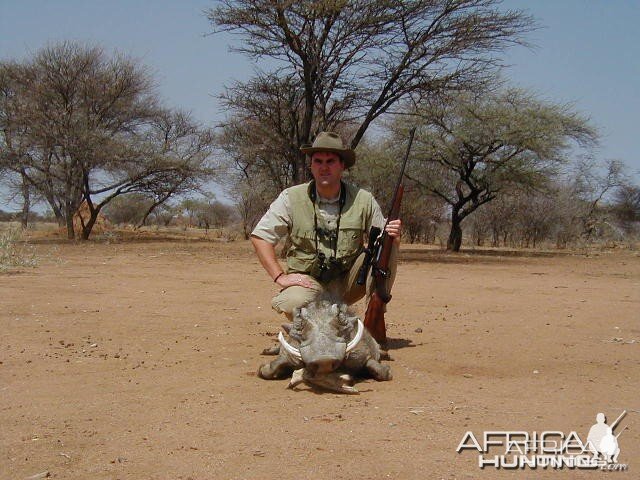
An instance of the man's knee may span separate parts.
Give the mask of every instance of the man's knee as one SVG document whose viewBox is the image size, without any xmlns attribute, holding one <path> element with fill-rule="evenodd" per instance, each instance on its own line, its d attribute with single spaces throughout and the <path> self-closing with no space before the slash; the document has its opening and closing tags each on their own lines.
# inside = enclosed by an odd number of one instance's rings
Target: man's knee
<svg viewBox="0 0 640 480">
<path fill-rule="evenodd" d="M 283 290 L 272 299 L 272 307 L 276 312 L 285 314 L 288 316 L 292 315 L 292 314 L 295 309 L 303 306 L 314 300 L 319 293 L 316 289 L 312 289 L 298 286 L 292 286 Z"/>
</svg>

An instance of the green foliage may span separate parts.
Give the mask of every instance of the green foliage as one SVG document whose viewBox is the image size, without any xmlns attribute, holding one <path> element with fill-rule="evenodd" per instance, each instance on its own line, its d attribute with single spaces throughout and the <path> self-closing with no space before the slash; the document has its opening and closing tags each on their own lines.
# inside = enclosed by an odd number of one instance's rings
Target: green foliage
<svg viewBox="0 0 640 480">
<path fill-rule="evenodd" d="M 430 99 L 415 107 L 409 120 L 398 121 L 394 127 L 395 138 L 403 138 L 411 123 L 418 123 L 415 153 L 417 161 L 413 163 L 409 174 L 423 190 L 438 196 L 451 207 L 451 232 L 447 248 L 456 251 L 460 249 L 462 238 L 461 222 L 481 206 L 492 201 L 505 192 L 515 190 L 542 190 L 567 160 L 567 155 L 573 145 L 587 147 L 596 144 L 596 133 L 587 120 L 567 106 L 539 100 L 523 90 L 509 89 L 502 91 L 464 92 L 451 96 Z"/>
<path fill-rule="evenodd" d="M 391 198 L 397 179 L 397 173 L 400 167 L 400 156 L 394 156 L 395 151 L 390 147 L 389 142 L 382 141 L 378 143 L 372 143 L 364 142 L 357 148 L 357 162 L 348 172 L 349 178 L 355 183 L 371 192 L 375 198 L 380 199 Z M 380 205 L 385 209 L 386 205 Z M 398 150 L 398 155 L 401 155 Z"/>
<path fill-rule="evenodd" d="M 153 203 L 153 199 L 147 195 L 141 194 L 133 193 L 114 198 L 104 209 L 104 215 L 112 224 L 123 224 L 138 225 L 142 220 L 145 214 Z"/>
<path fill-rule="evenodd" d="M 406 151 L 407 138 L 399 138 L 395 144 L 390 140 L 383 140 L 375 144 L 364 142 L 359 146 L 357 151 L 358 159 L 354 167 L 349 170 L 349 179 L 355 183 L 371 192 L 377 200 L 386 215 L 397 183 L 401 161 Z M 418 241 L 433 242 L 435 238 L 436 225 L 444 219 L 444 204 L 439 198 L 426 195 L 417 188 L 413 182 L 405 177 L 403 181 L 404 191 L 401 212 L 401 216 L 406 239 L 411 243 Z M 411 154 L 409 162 L 414 158 Z"/>
<path fill-rule="evenodd" d="M 622 185 L 617 191 L 614 197 L 613 210 L 614 213 L 620 222 L 622 222 L 625 227 L 630 230 L 635 223 L 636 229 L 640 223 L 640 186 L 632 185 Z"/>
<path fill-rule="evenodd" d="M 190 225 L 208 230 L 212 227 L 217 228 L 225 228 L 234 216 L 234 210 L 232 206 L 223 203 L 212 199 L 186 199 L 179 204 L 189 220 Z"/>
</svg>

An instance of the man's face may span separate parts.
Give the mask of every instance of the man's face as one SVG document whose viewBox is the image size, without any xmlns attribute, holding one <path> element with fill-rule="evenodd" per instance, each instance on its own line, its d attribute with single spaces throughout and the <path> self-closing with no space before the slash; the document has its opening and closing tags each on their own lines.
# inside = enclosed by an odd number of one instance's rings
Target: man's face
<svg viewBox="0 0 640 480">
<path fill-rule="evenodd" d="M 342 160 L 339 155 L 333 152 L 314 152 L 311 158 L 311 171 L 317 185 L 325 188 L 339 186 L 342 175 L 345 168 Z"/>
</svg>

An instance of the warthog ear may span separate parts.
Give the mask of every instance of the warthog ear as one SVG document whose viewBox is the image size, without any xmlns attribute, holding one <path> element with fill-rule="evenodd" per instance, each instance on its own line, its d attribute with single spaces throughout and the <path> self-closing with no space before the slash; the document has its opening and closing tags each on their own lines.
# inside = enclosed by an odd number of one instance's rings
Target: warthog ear
<svg viewBox="0 0 640 480">
<path fill-rule="evenodd" d="M 304 319 L 298 314 L 294 319 L 292 324 L 284 324 L 283 327 L 287 332 L 291 338 L 301 341 L 302 337 L 303 329 L 303 325 Z"/>
<path fill-rule="evenodd" d="M 305 320 L 304 316 L 307 314 L 306 308 L 295 308 L 294 313 L 293 322 L 291 328 L 288 332 L 291 336 L 295 337 L 299 337 L 302 333 Z"/>
<path fill-rule="evenodd" d="M 333 316 L 338 316 L 339 312 L 339 308 L 337 304 L 333 304 L 331 307 L 330 311 Z"/>
</svg>

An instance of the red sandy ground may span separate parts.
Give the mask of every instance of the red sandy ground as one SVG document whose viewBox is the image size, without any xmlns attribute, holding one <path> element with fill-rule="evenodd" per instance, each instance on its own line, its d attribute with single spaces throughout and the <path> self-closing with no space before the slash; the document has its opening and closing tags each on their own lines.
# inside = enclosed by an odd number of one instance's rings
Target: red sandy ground
<svg viewBox="0 0 640 480">
<path fill-rule="evenodd" d="M 258 365 L 273 358 L 260 356 L 261 349 L 273 343 L 282 320 L 268 307 L 275 288 L 258 265 L 249 244 L 147 240 L 139 242 L 38 245 L 38 254 L 45 256 L 38 267 L 0 275 L 0 479 L 22 479 L 42 472 L 59 479 L 250 479 L 355 478 L 359 479 L 548 478 L 636 478 L 640 467 L 640 255 L 632 251 L 534 256 L 520 252 L 491 252 L 448 255 L 423 247 L 405 247 L 387 318 L 393 381 L 380 383 L 370 380 L 359 383 L 360 395 L 350 396 L 309 390 L 286 390 L 286 381 L 265 381 L 254 376 Z M 610 423 L 624 408 L 629 412 L 619 426 L 620 462 L 630 465 L 625 472 L 478 469 L 477 452 L 456 453 L 456 447 L 468 429 L 480 437 L 485 430 L 577 431 L 584 439 L 598 412 L 605 412 Z"/>
</svg>

